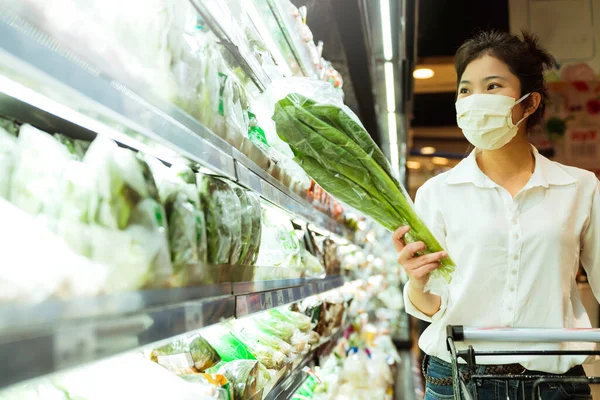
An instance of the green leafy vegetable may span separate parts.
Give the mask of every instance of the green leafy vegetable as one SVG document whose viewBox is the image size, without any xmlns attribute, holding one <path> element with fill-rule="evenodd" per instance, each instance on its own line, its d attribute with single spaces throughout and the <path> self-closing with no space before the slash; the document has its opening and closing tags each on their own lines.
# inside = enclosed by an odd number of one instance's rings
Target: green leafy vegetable
<svg viewBox="0 0 600 400">
<path fill-rule="evenodd" d="M 279 137 L 289 144 L 299 165 L 326 191 L 335 197 L 371 217 L 391 231 L 408 224 L 411 229 L 404 239 L 408 242 L 423 241 L 427 247 L 426 254 L 444 250 L 416 213 L 406 191 L 392 175 L 390 166 L 383 154 L 360 124 L 340 108 L 333 105 L 319 105 L 314 101 L 298 94 L 290 94 L 276 104 L 273 117 Z M 456 266 L 449 257 L 441 261 L 442 267 L 435 271 L 449 281 Z"/>
<path fill-rule="evenodd" d="M 176 340 L 164 346 L 157 348 L 152 351 L 150 356 L 151 360 L 177 373 L 195 373 L 202 372 L 218 364 L 221 360 L 217 353 L 203 337 L 198 334 L 184 337 Z"/>
</svg>

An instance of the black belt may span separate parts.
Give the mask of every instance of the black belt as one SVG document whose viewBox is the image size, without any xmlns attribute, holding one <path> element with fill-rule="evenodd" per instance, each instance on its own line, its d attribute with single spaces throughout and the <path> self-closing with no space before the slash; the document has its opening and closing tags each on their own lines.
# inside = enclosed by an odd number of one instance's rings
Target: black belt
<svg viewBox="0 0 600 400">
<path fill-rule="evenodd" d="M 489 365 L 485 366 L 484 373 L 486 375 L 520 375 L 526 372 L 526 368 L 519 364 L 505 364 L 503 365 Z M 428 368 L 428 362 L 430 357 L 426 355 L 422 367 L 422 372 L 427 382 L 433 385 L 440 386 L 450 386 L 454 383 L 452 377 L 442 378 L 435 378 L 428 376 L 427 372 Z M 466 381 L 470 380 L 472 374 L 469 372 L 459 372 Z M 451 365 L 444 362 L 446 364 Z"/>
</svg>

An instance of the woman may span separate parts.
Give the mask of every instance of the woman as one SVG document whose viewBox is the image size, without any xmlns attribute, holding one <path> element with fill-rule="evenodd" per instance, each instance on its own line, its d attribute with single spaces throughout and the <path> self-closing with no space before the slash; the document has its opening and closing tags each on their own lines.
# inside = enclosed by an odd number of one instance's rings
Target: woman
<svg viewBox="0 0 600 400">
<path fill-rule="evenodd" d="M 407 313 L 431 323 L 420 338 L 419 345 L 427 355 L 423 366 L 427 382 L 426 399 L 452 398 L 452 389 L 450 360 L 445 341 L 445 328 L 448 324 L 484 327 L 515 327 L 548 328 L 590 327 L 590 322 L 580 299 L 575 279 L 580 262 L 585 269 L 596 296 L 600 295 L 600 194 L 598 180 L 592 173 L 552 162 L 542 156 L 528 142 L 528 131 L 541 121 L 547 96 L 542 73 L 555 62 L 548 53 L 539 47 L 535 38 L 527 34 L 521 38 L 507 33 L 489 32 L 480 34 L 464 43 L 456 54 L 458 89 L 456 105 L 458 126 L 476 149 L 452 170 L 428 181 L 417 193 L 415 208 L 458 266 L 450 284 L 434 286 L 431 291 L 425 290 L 430 274 L 448 254 L 444 252 L 421 256 L 415 255 L 426 248 L 422 243 L 403 244 L 403 237 L 409 228 L 400 228 L 393 234 L 400 261 L 410 278 L 404 293 Z M 482 357 L 477 359 L 480 372 L 497 374 L 538 373 L 585 376 L 582 366 L 586 356 L 543 357 Z M 478 390 L 481 399 L 531 398 L 531 381 L 484 381 Z M 476 350 L 593 349 L 593 344 L 493 343 L 478 342 L 472 344 Z M 588 384 L 542 385 L 541 395 L 543 399 L 591 398 Z"/>
</svg>

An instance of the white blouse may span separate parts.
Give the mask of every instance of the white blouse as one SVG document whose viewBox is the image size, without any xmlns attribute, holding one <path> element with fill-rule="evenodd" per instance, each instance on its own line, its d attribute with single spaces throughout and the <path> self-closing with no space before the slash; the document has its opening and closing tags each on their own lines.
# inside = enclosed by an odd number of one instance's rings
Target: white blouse
<svg viewBox="0 0 600 400">
<path fill-rule="evenodd" d="M 442 301 L 441 309 L 431 318 L 419 311 L 408 298 L 408 284 L 404 292 L 405 307 L 409 314 L 431 323 L 419 340 L 419 347 L 428 354 L 450 362 L 446 341 L 446 325 L 478 327 L 580 328 L 590 328 L 590 320 L 582 304 L 575 279 L 580 261 L 585 269 L 595 297 L 600 299 L 600 188 L 598 180 L 593 173 L 553 162 L 542 156 L 534 149 L 536 164 L 534 172 L 526 185 L 513 199 L 509 193 L 486 176 L 477 165 L 475 151 L 450 171 L 432 178 L 417 193 L 415 204 L 418 213 L 457 265 L 452 282 L 437 289 Z M 587 356 L 542 356 L 514 357 L 478 357 L 477 364 L 496 364 L 519 363 L 528 369 L 556 373 L 562 373 L 586 360 Z M 458 349 L 465 349 L 471 343 L 476 350 L 586 350 L 595 348 L 593 344 L 585 343 L 562 344 L 465 342 L 456 344 Z"/>
</svg>

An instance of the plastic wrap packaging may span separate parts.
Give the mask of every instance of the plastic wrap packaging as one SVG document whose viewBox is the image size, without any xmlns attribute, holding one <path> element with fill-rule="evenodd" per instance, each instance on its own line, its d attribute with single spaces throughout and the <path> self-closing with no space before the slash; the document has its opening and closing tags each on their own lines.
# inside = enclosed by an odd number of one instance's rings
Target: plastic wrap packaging
<svg viewBox="0 0 600 400">
<path fill-rule="evenodd" d="M 248 200 L 248 205 L 245 210 L 247 216 L 248 215 L 251 222 L 251 233 L 248 241 L 246 244 L 245 251 L 242 252 L 241 259 L 241 265 L 255 265 L 257 261 L 260 250 L 262 231 L 262 208 L 260 198 L 258 195 L 252 192 L 246 191 L 246 195 Z"/>
<path fill-rule="evenodd" d="M 99 294 L 104 288 L 108 273 L 108 269 L 73 252 L 64 240 L 48 229 L 42 220 L 23 211 L 0 197 L 0 218 L 3 222 L 0 226 L 0 240 L 5 247 L 0 257 L 0 303 L 14 304 L 21 303 L 38 303 L 50 298 L 67 298 L 77 296 L 93 296 Z M 6 325 L 11 321 L 3 321 Z"/>
<path fill-rule="evenodd" d="M 292 350 L 287 343 L 283 342 L 286 346 L 282 345 L 278 342 L 276 337 L 270 338 L 265 334 L 256 329 L 248 328 L 238 325 L 232 329 L 231 334 L 246 345 L 248 349 L 256 359 L 262 363 L 267 369 L 281 369 L 286 361 L 286 356 L 279 348 L 288 352 Z"/>
<path fill-rule="evenodd" d="M 274 207 L 270 207 L 263 210 L 263 221 L 261 242 L 257 265 L 287 268 L 291 264 L 296 266 L 301 269 L 302 264 L 301 255 L 301 245 L 294 231 L 290 217 L 284 212 Z M 261 280 L 271 279 L 270 276 L 261 276 L 254 279 Z M 301 277 L 302 272 L 298 270 L 297 277 Z"/>
<path fill-rule="evenodd" d="M 199 263 L 207 263 L 207 247 L 206 226 L 201 202 L 196 184 L 196 175 L 188 166 L 176 164 L 169 168 L 153 157 L 144 156 L 157 182 L 159 195 L 161 200 L 165 207 L 169 224 L 169 239 L 174 276 L 173 283 L 176 287 L 192 283 L 198 275 Z"/>
<path fill-rule="evenodd" d="M 388 161 L 351 110 L 343 104 L 343 93 L 325 82 L 317 82 L 301 78 L 293 78 L 284 83 L 274 84 L 272 97 L 280 99 L 274 106 L 273 117 L 279 137 L 289 144 L 299 165 L 328 193 L 374 219 L 391 231 L 405 225 L 410 225 L 412 229 L 405 238 L 406 242 L 423 241 L 427 247 L 426 252 L 436 252 L 444 250 L 416 213 L 412 202 L 405 189 L 397 181 Z M 455 265 L 449 258 L 442 261 L 442 267 L 433 272 L 432 277 L 444 277 L 448 282 Z"/>
<path fill-rule="evenodd" d="M 235 336 L 230 333 L 228 329 L 222 326 L 215 326 L 205 332 L 204 333 L 204 337 L 217 352 L 223 362 L 229 362 L 237 360 L 256 360 L 256 358 L 250 351 L 246 345 Z"/>
<path fill-rule="evenodd" d="M 209 396 L 211 399 L 218 400 L 234 400 L 233 388 L 231 384 L 224 375 L 212 374 L 191 374 L 187 375 L 180 375 L 181 378 L 193 384 L 200 386 L 199 395 Z"/>
<path fill-rule="evenodd" d="M 261 396 L 262 390 L 271 378 L 268 372 L 258 361 L 244 360 L 240 360 L 230 362 L 222 366 L 219 370 L 219 374 L 223 375 L 233 384 L 234 390 L 234 399 L 246 400 L 256 398 L 253 396 Z"/>
<path fill-rule="evenodd" d="M 15 155 L 17 144 L 16 138 L 4 129 L 0 127 L 0 197 L 9 198 L 9 194 L 15 162 Z"/>
<path fill-rule="evenodd" d="M 208 243 L 208 261 L 212 264 L 235 264 L 239 259 L 242 252 L 241 233 L 242 226 L 241 205 L 240 200 L 234 189 L 234 184 L 223 178 L 198 174 L 198 187 L 204 211 Z"/>
<path fill-rule="evenodd" d="M 235 335 L 249 345 L 252 343 L 258 342 L 268 346 L 271 348 L 280 352 L 286 356 L 290 356 L 293 350 L 289 343 L 277 337 L 263 331 L 256 325 L 253 319 L 234 320 L 233 331 Z"/>
<path fill-rule="evenodd" d="M 301 331 L 305 333 L 310 331 L 313 327 L 313 325 L 310 317 L 307 316 L 298 312 L 292 311 L 282 308 L 268 310 L 268 314 L 273 318 L 293 325 Z"/>
<path fill-rule="evenodd" d="M 254 322 L 257 328 L 264 332 L 272 335 L 288 343 L 290 343 L 295 330 L 295 326 L 291 324 L 272 317 L 268 314 L 257 315 L 254 319 Z"/>
<path fill-rule="evenodd" d="M 165 212 L 162 206 L 158 203 L 156 186 L 152 177 L 145 173 L 147 166 L 130 150 L 120 148 L 113 142 L 100 135 L 91 145 L 84 158 L 84 163 L 94 171 L 95 183 L 99 199 L 97 210 L 93 220 L 94 224 L 108 229 L 93 231 L 91 241 L 93 248 L 92 258 L 115 268 L 110 282 L 116 290 L 144 287 L 162 287 L 167 286 L 172 275 Z"/>
<path fill-rule="evenodd" d="M 67 148 L 73 159 L 78 161 L 82 161 L 85 154 L 91 143 L 87 141 L 75 139 L 70 138 L 62 134 L 53 134 L 53 137 Z"/>
<path fill-rule="evenodd" d="M 194 334 L 180 338 L 164 346 L 154 349 L 150 355 L 151 360 L 178 374 L 188 374 L 202 372 L 218 364 L 221 360 L 217 353 L 203 337 L 198 334 Z"/>
</svg>

